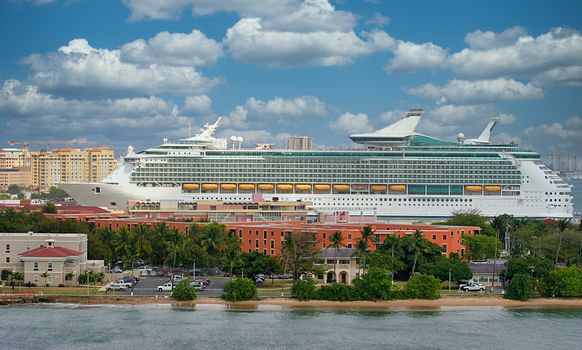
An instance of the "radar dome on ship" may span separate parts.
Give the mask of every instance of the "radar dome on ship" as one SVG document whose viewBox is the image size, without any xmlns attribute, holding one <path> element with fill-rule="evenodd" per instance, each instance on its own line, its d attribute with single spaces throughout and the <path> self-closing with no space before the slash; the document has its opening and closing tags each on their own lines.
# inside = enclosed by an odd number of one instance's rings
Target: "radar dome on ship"
<svg viewBox="0 0 582 350">
<path fill-rule="evenodd" d="M 464 133 L 460 133 L 457 135 L 457 139 L 459 142 L 463 142 L 465 140 L 465 136 Z"/>
</svg>

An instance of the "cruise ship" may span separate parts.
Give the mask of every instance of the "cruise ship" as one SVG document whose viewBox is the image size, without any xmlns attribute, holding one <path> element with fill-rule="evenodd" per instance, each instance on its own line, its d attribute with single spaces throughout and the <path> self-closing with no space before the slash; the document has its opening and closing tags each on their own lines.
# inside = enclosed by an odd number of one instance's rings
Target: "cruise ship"
<svg viewBox="0 0 582 350">
<path fill-rule="evenodd" d="M 116 170 L 99 183 L 64 183 L 59 186 L 82 205 L 92 205 L 116 209 L 127 209 L 136 204 L 155 209 L 165 202 L 177 203 L 177 208 L 192 208 L 200 200 L 219 200 L 229 202 L 251 202 L 258 199 L 277 201 L 311 201 L 311 209 L 320 213 L 344 213 L 404 218 L 449 217 L 458 212 L 475 212 L 491 217 L 503 214 L 535 218 L 568 218 L 573 216 L 573 199 L 570 186 L 541 162 L 539 154 L 531 150 L 522 149 L 516 144 L 491 144 L 490 137 L 497 120 L 489 122 L 479 137 L 470 139 L 459 133 L 456 141 L 448 141 L 421 134 L 416 131 L 422 116 L 422 109 L 411 109 L 398 121 L 378 131 L 349 136 L 360 147 L 348 150 L 300 150 L 274 149 L 265 145 L 252 149 L 230 146 L 228 140 L 213 136 L 221 121 L 206 125 L 194 136 L 171 142 L 165 139 L 161 145 L 136 153 L 131 146 Z"/>
</svg>

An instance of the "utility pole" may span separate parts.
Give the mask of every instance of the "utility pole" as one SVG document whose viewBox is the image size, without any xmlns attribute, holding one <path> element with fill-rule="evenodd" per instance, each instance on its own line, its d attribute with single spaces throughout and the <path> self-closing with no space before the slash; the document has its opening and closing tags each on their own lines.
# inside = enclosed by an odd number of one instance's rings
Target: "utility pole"
<svg viewBox="0 0 582 350">
<path fill-rule="evenodd" d="M 451 267 L 449 267 L 448 283 L 448 289 L 450 293 L 451 290 Z"/>
</svg>

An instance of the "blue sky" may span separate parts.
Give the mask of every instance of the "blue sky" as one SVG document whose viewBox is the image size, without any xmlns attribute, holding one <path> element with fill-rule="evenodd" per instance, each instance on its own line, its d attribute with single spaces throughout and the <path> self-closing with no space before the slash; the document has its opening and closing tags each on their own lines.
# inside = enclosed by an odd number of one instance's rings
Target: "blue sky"
<svg viewBox="0 0 582 350">
<path fill-rule="evenodd" d="M 407 108 L 422 107 L 426 110 L 419 132 L 452 140 L 460 132 L 476 137 L 491 117 L 499 114 L 501 122 L 493 134 L 496 142 L 516 141 L 543 154 L 573 152 L 582 157 L 582 39 L 579 1 L 455 1 L 439 2 L 433 1 L 221 0 L 10 0 L 0 3 L 0 32 L 2 49 L 0 59 L 0 140 L 77 140 L 89 146 L 109 145 L 122 153 L 129 143 L 139 150 L 160 143 L 162 138 L 176 139 L 187 136 L 189 121 L 194 129 L 220 115 L 225 117 L 219 136 L 244 136 L 246 147 L 258 143 L 275 143 L 282 147 L 289 135 L 309 135 L 323 147 L 351 147 L 348 134 L 378 129 L 398 119 Z"/>
</svg>

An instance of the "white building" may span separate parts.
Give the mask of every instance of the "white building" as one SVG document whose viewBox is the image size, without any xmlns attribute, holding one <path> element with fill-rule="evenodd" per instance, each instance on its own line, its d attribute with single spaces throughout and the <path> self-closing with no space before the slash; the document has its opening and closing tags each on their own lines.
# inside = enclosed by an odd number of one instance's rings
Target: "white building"
<svg viewBox="0 0 582 350">
<path fill-rule="evenodd" d="M 72 273 L 74 277 L 71 283 L 75 284 L 79 275 L 87 270 L 91 270 L 95 272 L 103 272 L 104 264 L 102 260 L 94 261 L 87 261 L 87 235 L 78 233 L 0 233 L 0 270 L 24 273 L 24 283 L 33 283 L 43 285 L 56 286 L 60 284 L 65 284 L 66 275 Z"/>
</svg>

